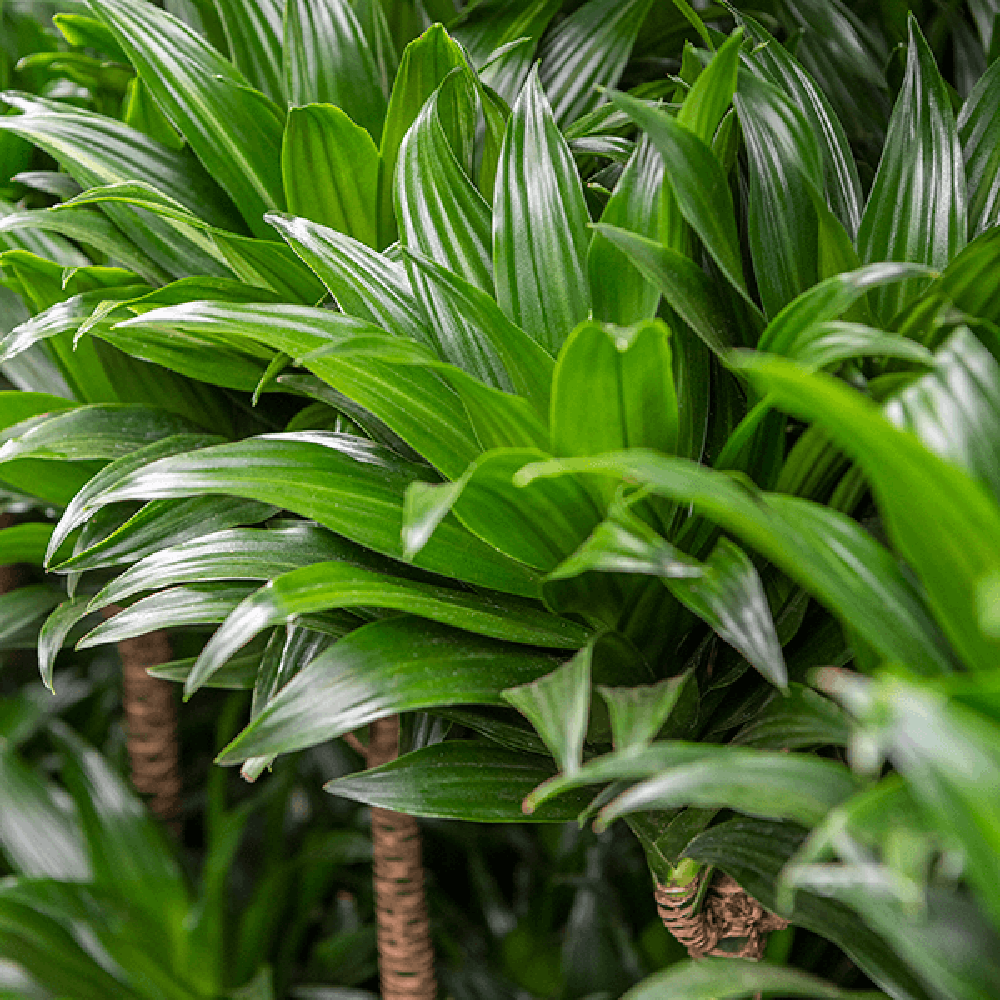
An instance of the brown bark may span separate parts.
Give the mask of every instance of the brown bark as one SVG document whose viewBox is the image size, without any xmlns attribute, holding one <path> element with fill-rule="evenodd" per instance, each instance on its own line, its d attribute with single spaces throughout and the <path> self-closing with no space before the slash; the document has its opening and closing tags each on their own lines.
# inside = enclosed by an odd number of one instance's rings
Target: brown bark
<svg viewBox="0 0 1000 1000">
<path fill-rule="evenodd" d="M 703 870 L 689 885 L 678 887 L 657 885 L 655 896 L 659 914 L 665 926 L 680 943 L 686 946 L 692 959 L 707 956 L 747 958 L 757 960 L 762 958 L 768 933 L 788 927 L 787 921 L 765 910 L 759 902 L 748 894 L 729 876 L 719 871 L 709 876 L 712 880 L 697 913 L 694 907 L 705 874 Z"/>
<path fill-rule="evenodd" d="M 434 1000 L 437 993 L 433 948 L 425 897 L 419 828 L 415 818 L 380 808 L 372 808 L 372 833 L 380 976 L 383 1000 Z M 399 716 L 394 716 L 373 722 L 369 728 L 369 743 L 366 754 L 369 768 L 388 762 L 398 755 Z"/>
<path fill-rule="evenodd" d="M 147 674 L 147 668 L 167 662 L 172 658 L 166 631 L 158 630 L 148 634 L 119 642 L 118 648 L 123 670 L 123 696 L 132 780 L 137 791 L 147 799 L 151 811 L 177 835 L 180 831 L 181 776 L 177 733 L 177 717 L 174 684 Z M 113 606 L 102 612 L 107 619 L 121 609 Z"/>
</svg>

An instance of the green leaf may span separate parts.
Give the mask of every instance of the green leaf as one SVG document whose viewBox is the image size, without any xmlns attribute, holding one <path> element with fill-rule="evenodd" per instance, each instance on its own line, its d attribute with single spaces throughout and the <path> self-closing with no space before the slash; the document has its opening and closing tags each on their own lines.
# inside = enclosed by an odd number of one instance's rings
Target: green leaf
<svg viewBox="0 0 1000 1000">
<path fill-rule="evenodd" d="M 712 627 L 714 631 L 736 649 L 771 683 L 780 688 L 787 688 L 787 672 L 780 643 L 761 580 L 752 562 L 741 549 L 726 538 L 721 538 L 697 576 L 665 578 L 668 587 L 678 600 Z"/>
<path fill-rule="evenodd" d="M 85 635 L 77 644 L 78 650 L 138 637 L 157 629 L 221 623 L 254 588 L 216 583 L 206 583 L 174 587 L 144 598 L 118 613 Z"/>
<path fill-rule="evenodd" d="M 397 156 L 404 138 L 427 100 L 452 70 L 465 65 L 463 52 L 440 24 L 434 24 L 407 46 L 401 58 L 398 71 L 390 95 L 380 147 L 378 246 L 382 248 L 393 242 L 397 232 L 393 210 Z"/>
<path fill-rule="evenodd" d="M 502 693 L 503 698 L 529 720 L 554 757 L 562 773 L 575 774 L 580 767 L 590 711 L 592 646 L 588 644 L 568 662 L 555 670 L 527 684 L 505 689 Z"/>
<path fill-rule="evenodd" d="M 846 360 L 865 357 L 895 358 L 927 367 L 934 367 L 934 355 L 920 344 L 894 333 L 888 334 L 878 329 L 863 324 L 839 322 L 819 323 L 809 328 L 807 332 L 794 346 L 788 356 L 812 369 L 825 368 Z"/>
<path fill-rule="evenodd" d="M 811 1000 L 880 1000 L 885 994 L 847 992 L 810 974 L 794 968 L 729 958 L 708 958 L 695 961 L 677 963 L 654 974 L 625 994 L 624 1000 L 655 1000 L 668 995 L 673 1000 L 726 1000 L 759 996 L 764 991 L 790 997 L 805 997 Z"/>
<path fill-rule="evenodd" d="M 588 632 L 568 620 L 554 616 L 531 605 L 485 598 L 448 588 L 374 572 L 339 561 L 317 562 L 270 579 L 268 584 L 248 597 L 206 645 L 184 688 L 188 697 L 217 669 L 260 631 L 302 614 L 311 614 L 336 608 L 376 607 L 415 615 L 497 639 L 556 648 L 576 648 L 586 640 Z"/>
<path fill-rule="evenodd" d="M 428 473 L 426 467 L 409 464 L 390 451 L 349 435 L 315 431 L 261 436 L 162 459 L 112 480 L 112 485 L 100 492 L 93 491 L 64 516 L 54 539 L 109 502 L 133 499 L 162 499 L 208 494 L 237 496 L 275 504 L 307 517 L 361 544 L 398 559 L 402 556 L 400 537 L 405 486 Z M 421 567 L 496 590 L 534 597 L 538 591 L 533 573 L 478 542 L 451 518 L 441 524 L 438 534 L 415 561 Z"/>
<path fill-rule="evenodd" d="M 795 497 L 759 492 L 743 479 L 645 450 L 587 459 L 561 460 L 524 469 L 517 481 L 570 472 L 603 472 L 692 504 L 695 510 L 753 547 L 832 610 L 873 645 L 885 659 L 906 662 L 912 669 L 932 675 L 951 671 L 953 663 L 951 653 L 915 589 L 902 574 L 893 555 L 852 520 L 835 511 Z"/>
<path fill-rule="evenodd" d="M 37 642 L 37 650 L 40 676 L 44 685 L 54 693 L 53 673 L 55 660 L 72 629 L 86 616 L 89 598 L 75 598 L 58 605 L 47 618 L 40 631 Z"/>
<path fill-rule="evenodd" d="M 626 326 L 654 317 L 660 298 L 660 291 L 608 238 L 598 231 L 593 236 L 588 257 L 588 270 L 595 319 Z M 658 213 L 663 174 L 662 157 L 647 137 L 643 137 L 622 174 L 601 216 L 601 224 L 618 227 L 652 239 L 658 235 Z"/>
<path fill-rule="evenodd" d="M 755 310 L 744 280 L 732 198 L 725 173 L 709 146 L 689 129 L 664 112 L 653 108 L 628 94 L 613 92 L 609 95 L 612 102 L 631 117 L 648 135 L 663 157 L 665 168 L 680 211 L 701 239 L 709 253 L 732 285 Z"/>
<path fill-rule="evenodd" d="M 611 241 L 661 293 L 682 319 L 716 355 L 725 358 L 732 346 L 742 340 L 735 320 L 725 305 L 721 303 L 718 289 L 704 271 L 687 256 L 654 240 L 603 223 L 595 226 L 596 232 Z"/>
<path fill-rule="evenodd" d="M 280 0 L 218 0 L 217 7 L 226 37 L 232 62 L 253 86 L 276 102 L 284 103 L 282 68 L 283 11 L 285 4 Z"/>
<path fill-rule="evenodd" d="M 284 51 L 285 55 L 285 80 L 288 101 L 291 106 L 319 103 L 335 105 L 367 132 L 375 143 L 379 142 L 386 113 L 386 97 L 377 59 L 351 4 L 343 0 L 288 0 L 285 15 Z M 372 182 L 377 183 L 377 172 Z"/>
<path fill-rule="evenodd" d="M 532 787 L 553 773 L 538 757 L 471 741 L 445 741 L 405 755 L 386 765 L 329 782 L 324 787 L 328 792 L 360 802 L 417 816 L 495 823 L 525 822 L 520 802 Z M 530 817 L 533 822 L 564 822 L 575 818 L 588 801 L 588 795 L 577 795 L 558 802 L 547 803 Z"/>
<path fill-rule="evenodd" d="M 763 818 L 791 820 L 809 827 L 820 822 L 828 812 L 858 789 L 859 782 L 844 765 L 811 756 L 725 748 L 728 752 L 713 759 L 676 766 L 667 774 L 647 780 L 622 793 L 600 812 L 598 822 L 602 829 L 621 816 L 637 811 L 687 806 L 725 808 Z"/>
<path fill-rule="evenodd" d="M 286 684 L 217 759 L 223 764 L 235 764 L 257 755 L 289 752 L 329 740 L 392 713 L 466 704 L 503 705 L 501 689 L 548 673 L 557 663 L 551 654 L 528 650 L 406 615 L 367 624 L 347 635 L 310 662 Z"/>
<path fill-rule="evenodd" d="M 271 234 L 262 217 L 265 211 L 284 207 L 279 160 L 283 123 L 267 100 L 247 86 L 245 77 L 206 42 L 174 17 L 134 0 L 93 0 L 92 9 L 107 24 L 139 73 L 145 85 L 205 167 L 232 198 L 252 232 L 265 239 Z"/>
<path fill-rule="evenodd" d="M 997 646 L 980 634 L 974 610 L 977 581 L 1000 567 L 1000 512 L 984 490 L 963 469 L 931 452 L 911 434 L 894 428 L 869 401 L 825 375 L 807 373 L 785 360 L 744 357 L 740 367 L 774 397 L 777 404 L 822 427 L 846 454 L 859 463 L 871 484 L 891 539 L 913 568 L 927 592 L 928 603 L 957 650 L 971 668 L 994 669 Z M 925 517 L 928 508 L 937 512 L 932 523 Z"/>
<path fill-rule="evenodd" d="M 961 108 L 957 123 L 958 133 L 963 148 L 969 196 L 968 209 L 968 237 L 972 239 L 1000 221 L 1000 124 L 1000 69 L 995 61 L 980 79 Z"/>
<path fill-rule="evenodd" d="M 52 524 L 38 523 L 22 523 L 0 530 L 0 565 L 10 565 L 20 563 L 28 563 L 34 565 L 42 565 L 45 553 L 53 528 Z"/>
<path fill-rule="evenodd" d="M 670 454 L 677 450 L 678 405 L 673 378 L 670 331 L 662 321 L 652 320 L 626 329 L 587 321 L 576 328 L 564 344 L 553 376 L 550 424 L 553 450 L 557 455 L 581 456 L 636 447 L 648 447 Z"/>
<path fill-rule="evenodd" d="M 554 360 L 547 352 L 504 315 L 491 296 L 441 266 L 410 251 L 407 255 L 407 265 L 414 282 L 420 289 L 444 356 L 491 387 L 527 397 L 541 414 L 547 416 Z"/>
<path fill-rule="evenodd" d="M 656 736 L 671 715 L 692 675 L 688 672 L 674 677 L 670 677 L 656 684 L 630 687 L 620 687 L 596 686 L 608 706 L 615 750 L 622 752 L 635 751 L 649 744 Z"/>
<path fill-rule="evenodd" d="M 378 151 L 369 134 L 355 123 L 340 109 L 328 104 L 310 104 L 304 107 L 292 107 L 289 112 L 282 145 L 282 174 L 289 212 L 309 219 L 344 233 L 371 247 L 375 246 L 377 237 Z"/>
<path fill-rule="evenodd" d="M 428 318 L 415 298 L 405 269 L 356 240 L 306 219 L 269 213 L 267 218 L 297 254 L 319 277 L 345 314 L 369 321 L 387 331 L 426 343 L 432 343 Z"/>
<path fill-rule="evenodd" d="M 509 318 L 543 347 L 555 354 L 572 329 L 589 315 L 591 304 L 586 265 L 590 239 L 588 214 L 579 177 L 570 152 L 553 118 L 535 71 L 530 75 L 508 122 L 497 173 L 494 201 L 493 252 L 497 302 Z"/>
<path fill-rule="evenodd" d="M 188 421 L 176 415 L 139 405 L 104 404 L 77 408 L 49 417 L 34 418 L 7 429 L 2 436 L 5 442 L 0 449 L 0 463 L 26 457 L 51 460 L 115 459 L 157 440 L 195 430 Z"/>
<path fill-rule="evenodd" d="M 539 76 L 557 123 L 563 127 L 607 100 L 597 88 L 615 85 L 627 62 L 643 22 L 652 4 L 649 0 L 591 0 L 560 21 L 547 35 L 540 52 Z"/>
<path fill-rule="evenodd" d="M 856 236 L 862 213 L 862 191 L 855 160 L 842 125 L 825 93 L 786 49 L 778 43 L 753 19 L 741 12 L 734 14 L 757 45 L 747 57 L 748 64 L 759 76 L 776 86 L 789 99 L 808 122 L 821 150 L 826 193 L 832 211 L 852 239 Z"/>
<path fill-rule="evenodd" d="M 779 694 L 775 693 L 760 711 L 744 725 L 732 740 L 733 744 L 780 750 L 813 748 L 827 746 L 846 746 L 849 738 L 849 726 L 847 717 L 835 703 L 802 684 L 791 683 L 786 691 Z"/>
<path fill-rule="evenodd" d="M 965 175 L 958 135 L 947 89 L 914 17 L 909 18 L 909 44 L 906 74 L 890 123 L 883 154 L 857 235 L 858 252 L 863 262 L 913 261 L 941 269 L 965 246 L 966 237 Z M 881 289 L 873 296 L 879 317 L 887 321 L 916 293 L 920 286 L 910 282 Z"/>
</svg>

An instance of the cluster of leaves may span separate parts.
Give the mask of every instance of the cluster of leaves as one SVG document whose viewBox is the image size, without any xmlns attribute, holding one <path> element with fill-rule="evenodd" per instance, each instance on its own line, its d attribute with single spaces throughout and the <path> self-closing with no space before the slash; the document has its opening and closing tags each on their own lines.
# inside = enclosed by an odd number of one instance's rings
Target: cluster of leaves
<svg viewBox="0 0 1000 1000">
<path fill-rule="evenodd" d="M 61 17 L 80 101 L 7 91 L 0 132 L 37 146 L 62 168 L 17 177 L 57 200 L 49 208 L 5 207 L 3 277 L 32 313 L 0 341 L 4 372 L 24 391 L 5 398 L 0 480 L 59 509 L 40 533 L 47 570 L 64 579 L 68 600 L 40 609 L 39 660 L 46 685 L 65 641 L 93 648 L 162 627 L 188 627 L 192 654 L 161 669 L 190 695 L 211 685 L 253 690 L 250 721 L 218 757 L 256 778 L 280 755 L 323 744 L 388 714 L 404 713 L 404 755 L 391 764 L 329 782 L 331 793 L 423 816 L 496 823 L 626 819 L 660 882 L 690 875 L 692 862 L 724 868 L 760 900 L 835 943 L 893 998 L 987 998 L 1000 988 L 997 677 L 1000 588 L 1000 286 L 1000 77 L 996 7 L 983 0 L 926 17 L 930 46 L 916 19 L 883 18 L 883 33 L 839 3 L 777 2 L 767 16 L 620 0 L 396 4 L 305 0 L 181 4 L 187 24 L 141 0 L 89 0 L 90 14 Z M 677 965 L 636 989 L 661 995 L 846 994 L 788 968 Z M 100 625 L 90 616 L 114 603 L 127 608 Z"/>
</svg>

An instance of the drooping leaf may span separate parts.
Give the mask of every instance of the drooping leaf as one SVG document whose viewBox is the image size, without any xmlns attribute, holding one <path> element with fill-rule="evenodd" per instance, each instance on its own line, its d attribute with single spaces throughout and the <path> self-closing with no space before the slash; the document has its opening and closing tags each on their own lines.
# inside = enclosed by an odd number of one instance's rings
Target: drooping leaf
<svg viewBox="0 0 1000 1000">
<path fill-rule="evenodd" d="M 530 74 L 508 122 L 495 185 L 493 242 L 494 274 L 498 303 L 511 320 L 551 353 L 556 353 L 571 330 L 588 316 L 591 306 L 586 264 L 590 239 L 587 210 L 577 170 L 567 146 L 554 121 L 536 73 Z"/>
<path fill-rule="evenodd" d="M 361 626 L 314 659 L 270 700 L 251 724 L 218 757 L 221 764 L 236 764 L 256 755 L 289 752 L 336 737 L 392 713 L 461 704 L 503 705 L 502 688 L 536 678 L 553 669 L 557 662 L 551 654 L 528 650 L 409 616 L 401 616 Z"/>
<path fill-rule="evenodd" d="M 371 247 L 375 247 L 377 236 L 377 186 L 379 155 L 371 136 L 347 116 L 341 109 L 328 104 L 310 104 L 303 107 L 293 107 L 289 112 L 282 143 L 282 170 L 285 194 L 289 212 L 344 233 Z"/>
<path fill-rule="evenodd" d="M 357 801 L 414 815 L 490 823 L 525 822 L 520 803 L 529 789 L 552 773 L 539 757 L 472 741 L 446 741 L 403 756 L 388 764 L 326 783 L 325 790 Z M 536 822 L 563 822 L 575 818 L 588 801 L 588 795 L 577 795 L 541 806 L 529 819 Z"/>
<path fill-rule="evenodd" d="M 283 123 L 268 100 L 248 86 L 244 76 L 199 36 L 169 14 L 133 0 L 95 0 L 90 6 L 111 30 L 137 70 L 145 85 L 209 172 L 230 195 L 253 233 L 265 239 L 271 234 L 262 217 L 265 211 L 284 208 L 279 158 Z"/>
<path fill-rule="evenodd" d="M 288 102 L 292 107 L 316 103 L 331 104 L 341 109 L 356 124 L 367 131 L 374 142 L 379 142 L 386 113 L 386 97 L 376 56 L 352 5 L 344 0 L 287 0 L 284 33 L 284 71 Z M 371 182 L 377 184 L 377 167 Z"/>
<path fill-rule="evenodd" d="M 867 263 L 892 260 L 924 263 L 941 270 L 966 242 L 965 174 L 958 134 L 947 89 L 914 17 L 909 18 L 909 42 L 906 76 L 892 116 L 883 154 L 858 232 L 857 243 L 860 259 Z M 879 316 L 887 322 L 920 287 L 909 282 L 880 289 L 873 296 Z"/>
</svg>

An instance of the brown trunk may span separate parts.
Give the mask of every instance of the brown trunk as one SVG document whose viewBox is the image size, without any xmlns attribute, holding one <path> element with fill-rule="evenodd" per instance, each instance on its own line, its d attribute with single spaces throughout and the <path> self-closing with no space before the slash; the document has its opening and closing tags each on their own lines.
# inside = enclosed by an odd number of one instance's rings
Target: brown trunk
<svg viewBox="0 0 1000 1000">
<path fill-rule="evenodd" d="M 720 871 L 715 871 L 701 905 L 696 911 L 696 903 L 705 874 L 704 869 L 693 881 L 682 887 L 657 885 L 655 896 L 659 914 L 665 926 L 680 943 L 686 946 L 692 959 L 707 956 L 747 958 L 757 960 L 762 958 L 768 933 L 788 927 L 787 921 L 765 910 L 759 902 L 744 891 L 731 877 Z"/>
<path fill-rule="evenodd" d="M 177 717 L 174 685 L 168 681 L 152 677 L 147 672 L 147 668 L 167 662 L 172 658 L 166 631 L 158 630 L 145 635 L 119 642 L 118 648 L 123 670 L 123 696 L 132 780 L 136 789 L 147 801 L 152 812 L 176 834 L 180 832 L 181 777 L 177 733 Z M 102 612 L 105 618 L 113 616 L 121 609 L 113 606 Z"/>
<path fill-rule="evenodd" d="M 372 808 L 372 834 L 380 974 L 383 1000 L 434 1000 L 437 993 L 433 950 L 425 898 L 420 833 L 416 820 L 412 817 L 379 808 Z M 373 722 L 369 727 L 368 766 L 373 767 L 387 762 L 397 757 L 399 725 L 398 715 Z"/>
</svg>

